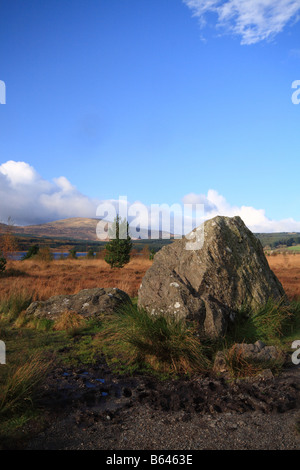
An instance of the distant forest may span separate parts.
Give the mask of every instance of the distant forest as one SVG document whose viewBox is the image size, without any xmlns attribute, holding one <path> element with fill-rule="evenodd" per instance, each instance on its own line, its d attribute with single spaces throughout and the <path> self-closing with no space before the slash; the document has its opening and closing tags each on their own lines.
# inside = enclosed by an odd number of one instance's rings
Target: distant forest
<svg viewBox="0 0 300 470">
<path fill-rule="evenodd" d="M 269 247 L 273 249 L 277 248 L 280 246 L 287 246 L 287 247 L 300 244 L 300 233 L 287 233 L 283 232 L 281 233 L 262 233 L 254 234 L 258 237 L 262 244 L 264 248 Z"/>
<path fill-rule="evenodd" d="M 27 235 L 17 235 L 18 251 L 27 251 L 32 245 L 47 246 L 52 249 L 57 250 L 57 252 L 63 251 L 67 251 L 71 248 L 75 249 L 78 252 L 88 252 L 90 248 L 95 252 L 99 252 L 105 248 L 106 242 L 102 241 L 96 241 L 72 239 L 44 237 L 39 237 Z M 153 250 L 156 252 L 160 250 L 164 246 L 173 242 L 173 239 L 163 239 L 153 240 L 144 239 L 140 240 L 133 240 L 133 250 L 142 251 L 145 246 L 148 246 L 150 251 Z"/>
</svg>

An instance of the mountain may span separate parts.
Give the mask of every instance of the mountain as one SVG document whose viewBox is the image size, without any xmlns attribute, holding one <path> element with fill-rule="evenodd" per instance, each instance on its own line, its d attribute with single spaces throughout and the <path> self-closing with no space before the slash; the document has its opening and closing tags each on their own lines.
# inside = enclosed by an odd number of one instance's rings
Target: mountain
<svg viewBox="0 0 300 470">
<path fill-rule="evenodd" d="M 69 218 L 38 225 L 20 226 L 13 226 L 11 230 L 15 235 L 25 235 L 37 237 L 58 238 L 93 241 L 99 241 L 96 231 L 97 227 L 101 230 L 101 234 L 105 234 L 113 223 L 102 220 L 91 218 Z M 139 232 L 141 239 L 147 239 L 151 237 L 147 229 L 143 229 Z M 155 238 L 162 238 L 162 233 L 165 238 L 171 238 L 170 234 L 166 232 L 155 233 Z M 7 225 L 3 224 L 0 224 L 0 233 L 7 229 Z M 135 236 L 131 235 L 133 239 L 139 239 Z"/>
<path fill-rule="evenodd" d="M 112 223 L 93 218 L 68 218 L 38 225 L 20 226 L 13 226 L 9 228 L 14 234 L 21 236 L 28 236 L 44 238 L 87 241 L 94 242 L 100 241 L 97 235 L 96 230 L 98 223 L 102 233 L 108 230 Z M 273 248 L 280 244 L 284 245 L 288 240 L 288 243 L 300 244 L 300 233 L 294 233 L 283 232 L 279 233 L 259 233 L 255 234 L 260 240 L 263 246 L 268 246 Z M 173 239 L 173 236 L 166 232 L 159 232 L 154 235 L 152 239 Z M 142 240 L 151 239 L 148 229 L 142 229 L 139 233 Z M 6 224 L 0 223 L 0 235 L 8 229 Z M 136 235 L 131 234 L 133 240 L 137 240 Z"/>
</svg>

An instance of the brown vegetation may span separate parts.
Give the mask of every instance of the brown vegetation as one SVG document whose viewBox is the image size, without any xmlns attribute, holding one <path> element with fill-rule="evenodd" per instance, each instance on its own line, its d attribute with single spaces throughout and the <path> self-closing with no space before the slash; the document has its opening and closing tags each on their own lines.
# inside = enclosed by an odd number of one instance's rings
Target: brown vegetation
<svg viewBox="0 0 300 470">
<path fill-rule="evenodd" d="M 296 254 L 278 254 L 267 257 L 270 267 L 281 282 L 284 288 L 286 293 L 291 300 L 300 300 L 300 255 Z"/>
<path fill-rule="evenodd" d="M 104 287 L 116 287 L 122 289 L 132 297 L 136 297 L 140 284 L 145 273 L 152 263 L 149 259 L 139 256 L 130 261 L 123 269 L 111 269 L 104 260 L 82 258 L 75 260 L 68 259 L 43 262 L 37 260 L 17 261 L 8 261 L 6 273 L 0 277 L 0 297 L 2 298 L 9 294 L 25 291 L 32 295 L 33 299 L 45 300 L 52 296 L 61 294 L 66 295 L 76 293 L 85 288 Z M 281 255 L 269 256 L 267 258 L 271 268 L 282 283 L 285 290 L 290 299 L 300 299 L 300 255 L 289 254 Z"/>
<path fill-rule="evenodd" d="M 22 292 L 26 291 L 32 295 L 33 300 L 45 300 L 54 295 L 65 295 L 74 294 L 83 289 L 99 287 L 116 287 L 126 292 L 132 297 L 136 297 L 140 284 L 145 273 L 152 263 L 149 259 L 140 258 L 134 259 L 122 269 L 111 269 L 107 263 L 103 260 L 99 259 L 92 260 L 84 258 L 73 260 L 67 259 L 48 262 L 43 262 L 35 260 L 19 261 L 8 261 L 7 266 L 7 271 L 0 279 L 0 297 L 2 298 L 13 293 Z"/>
</svg>

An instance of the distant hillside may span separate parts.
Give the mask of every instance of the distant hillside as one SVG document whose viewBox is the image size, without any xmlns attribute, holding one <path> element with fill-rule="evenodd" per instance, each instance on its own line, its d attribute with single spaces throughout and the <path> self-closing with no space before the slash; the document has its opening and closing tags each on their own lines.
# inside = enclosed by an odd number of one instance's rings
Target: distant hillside
<svg viewBox="0 0 300 470">
<path fill-rule="evenodd" d="M 92 218 L 69 218 L 38 225 L 22 226 L 13 226 L 13 233 L 18 236 L 25 237 L 32 237 L 54 239 L 77 240 L 91 242 L 99 242 L 96 232 L 97 223 L 102 226 L 102 230 L 107 232 L 112 223 Z M 260 240 L 264 247 L 276 248 L 277 246 L 284 245 L 290 246 L 294 244 L 300 244 L 300 233 L 294 233 L 282 232 L 280 233 L 259 233 L 255 234 Z M 141 230 L 140 237 L 145 241 L 150 240 L 150 233 L 146 230 Z M 7 229 L 7 225 L 0 223 L 0 233 Z M 155 234 L 155 239 L 162 239 L 162 232 Z M 168 233 L 164 232 L 164 236 L 168 238 L 172 238 Z"/>
<path fill-rule="evenodd" d="M 278 247 L 281 246 L 291 246 L 295 244 L 300 244 L 300 233 L 294 232 L 280 232 L 276 233 L 259 233 L 255 235 L 258 237 L 264 247 L 269 247 L 273 249 Z"/>
<path fill-rule="evenodd" d="M 38 225 L 20 226 L 13 226 L 12 232 L 16 235 L 49 238 L 58 238 L 78 240 L 95 241 L 99 241 L 96 231 L 98 223 L 102 229 L 102 233 L 107 232 L 112 223 L 101 220 L 92 218 L 69 218 Z M 149 230 L 141 229 L 139 233 L 142 239 L 146 239 L 150 238 Z M 8 227 L 4 224 L 0 224 L 0 232 Z M 162 232 L 155 234 L 155 238 L 162 238 Z M 171 236 L 167 233 L 163 232 L 164 235 L 169 238 Z M 131 233 L 132 239 L 136 239 L 139 237 L 134 237 Z"/>
<path fill-rule="evenodd" d="M 28 235 L 37 237 L 77 239 L 93 241 L 97 241 L 96 227 L 99 220 L 86 218 L 71 218 L 69 219 L 64 219 L 39 225 L 19 226 L 13 226 L 12 230 L 15 235 Z M 0 228 L 5 228 L 5 224 L 1 224 Z"/>
</svg>

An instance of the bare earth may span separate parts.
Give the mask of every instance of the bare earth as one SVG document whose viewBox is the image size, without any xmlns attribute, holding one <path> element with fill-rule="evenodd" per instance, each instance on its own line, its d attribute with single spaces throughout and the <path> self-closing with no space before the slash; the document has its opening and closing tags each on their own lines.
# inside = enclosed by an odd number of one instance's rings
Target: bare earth
<svg viewBox="0 0 300 470">
<path fill-rule="evenodd" d="M 279 378 L 251 383 L 243 383 L 227 386 L 222 380 L 210 377 L 204 377 L 198 380 L 161 383 L 152 378 L 121 378 L 110 376 L 108 369 L 99 367 L 86 371 L 57 371 L 48 385 L 49 398 L 45 389 L 44 405 L 47 410 L 48 427 L 28 444 L 28 449 L 89 450 L 256 450 L 295 450 L 300 448 L 300 434 L 295 427 L 300 418 L 300 368 L 296 367 L 288 370 Z M 96 383 L 97 377 L 105 377 L 105 384 Z M 102 391 L 106 389 L 107 397 L 101 397 Z M 94 388 L 90 384 L 96 384 Z"/>
</svg>

